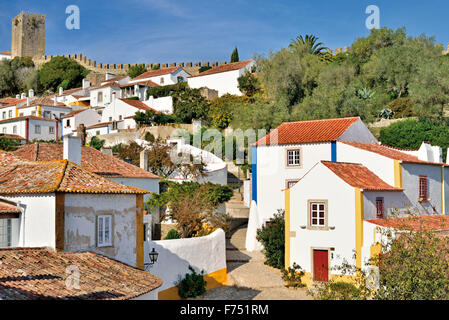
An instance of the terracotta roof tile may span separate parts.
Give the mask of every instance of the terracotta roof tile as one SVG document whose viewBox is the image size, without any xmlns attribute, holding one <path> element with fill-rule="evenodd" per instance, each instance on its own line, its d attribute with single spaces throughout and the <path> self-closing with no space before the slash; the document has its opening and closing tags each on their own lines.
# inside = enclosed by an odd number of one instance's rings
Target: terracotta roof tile
<svg viewBox="0 0 449 320">
<path fill-rule="evenodd" d="M 175 66 L 177 67 L 172 67 L 164 68 L 157 70 L 153 70 L 145 72 L 142 74 L 132 79 L 131 81 L 133 81 L 150 78 L 152 77 L 159 76 L 167 74 L 170 74 L 176 71 L 182 67 L 179 66 Z"/>
<path fill-rule="evenodd" d="M 354 123 L 361 119 L 358 117 L 350 117 L 348 118 L 342 118 L 318 120 L 291 122 L 286 122 L 282 124 L 266 136 L 260 139 L 256 143 L 257 146 L 276 144 L 276 135 L 277 137 L 277 144 L 296 144 L 305 143 L 328 142 L 335 141 Z"/>
<path fill-rule="evenodd" d="M 54 100 L 47 97 L 41 97 L 39 98 L 31 99 L 30 104 L 29 106 L 25 104 L 25 105 L 18 107 L 18 109 L 21 109 L 36 106 L 40 105 L 47 106 L 55 107 L 66 108 L 71 109 L 71 107 L 65 105 L 64 103 L 58 102 L 56 106 L 54 104 Z"/>
<path fill-rule="evenodd" d="M 449 216 L 436 214 L 434 215 L 425 215 L 417 216 L 397 217 L 391 218 L 377 219 L 365 220 L 365 221 L 384 227 L 393 228 L 403 230 L 415 230 L 417 231 L 421 229 L 429 231 L 434 231 L 449 230 Z"/>
<path fill-rule="evenodd" d="M 66 160 L 42 161 L 30 161 L 19 158 L 6 152 L 0 151 L 0 194 L 25 194 L 48 193 L 59 192 L 82 193 L 143 194 L 148 192 L 141 189 L 126 186 L 112 181 L 88 171 Z"/>
<path fill-rule="evenodd" d="M 17 213 L 21 213 L 21 212 L 18 208 L 18 207 L 12 204 L 2 200 L 0 200 L 0 215 L 5 214 Z"/>
<path fill-rule="evenodd" d="M 198 74 L 198 75 L 188 77 L 191 78 L 198 77 L 208 75 L 225 72 L 237 70 L 241 69 L 254 60 L 250 59 L 250 60 L 243 61 L 226 64 L 217 66 L 205 71 Z"/>
<path fill-rule="evenodd" d="M 61 117 L 61 119 L 69 118 L 74 116 L 78 114 L 87 110 L 88 110 L 87 108 L 85 109 L 74 110 L 67 114 Z"/>
<path fill-rule="evenodd" d="M 19 121 L 28 119 L 35 120 L 45 121 L 54 122 L 59 122 L 55 119 L 50 119 L 42 117 L 34 116 L 30 115 L 28 116 L 16 117 L 3 120 L 0 120 L 0 123 L 4 123 L 11 122 Z"/>
<path fill-rule="evenodd" d="M 355 142 L 343 141 L 339 141 L 339 142 L 361 149 L 371 152 L 376 153 L 391 159 L 403 161 L 403 162 L 416 163 L 435 165 L 444 166 L 449 166 L 446 164 L 419 160 L 418 157 L 402 152 L 398 150 L 395 150 L 390 147 L 386 147 L 381 145 L 375 144 L 370 144 Z"/>
<path fill-rule="evenodd" d="M 162 280 L 158 277 L 120 262 L 92 252 L 54 252 L 44 248 L 15 248 L 13 249 L 0 249 L 0 299 L 7 300 L 51 300 L 55 299 L 62 300 L 120 300 L 131 299 L 147 293 L 161 286 Z M 66 271 L 69 266 L 76 266 L 80 272 L 79 289 L 72 289 L 66 286 L 67 275 Z"/>
<path fill-rule="evenodd" d="M 160 179 L 159 177 L 138 167 L 121 160 L 115 157 L 102 152 L 90 147 L 82 146 L 81 163 L 82 167 L 92 172 L 104 177 L 144 178 Z M 63 159 L 63 145 L 59 144 L 51 144 L 39 143 L 26 145 L 13 152 L 14 155 L 30 161 L 46 161 Z"/>
<path fill-rule="evenodd" d="M 11 52 L 9 51 L 3 51 L 1 52 L 0 53 L 0 54 L 9 55 L 11 55 Z"/>
<path fill-rule="evenodd" d="M 120 85 L 121 88 L 135 86 L 133 85 L 138 85 L 152 87 L 160 87 L 160 85 L 150 80 L 143 80 L 145 81 L 141 81 L 132 83 L 128 83 Z"/>
<path fill-rule="evenodd" d="M 26 141 L 27 140 L 23 137 L 15 134 L 6 134 L 0 133 L 0 138 L 3 137 L 10 139 L 22 140 Z"/>
<path fill-rule="evenodd" d="M 156 112 L 156 113 L 160 112 L 150 107 L 141 101 L 139 100 L 135 100 L 123 99 L 119 98 L 119 100 L 128 104 L 129 105 L 141 110 L 151 110 Z"/>
<path fill-rule="evenodd" d="M 347 183 L 353 187 L 362 189 L 370 191 L 402 191 L 403 189 L 394 187 L 388 184 L 381 179 L 375 174 L 367 168 L 361 164 L 349 163 L 338 162 L 324 161 L 320 161 L 335 174 Z"/>
</svg>

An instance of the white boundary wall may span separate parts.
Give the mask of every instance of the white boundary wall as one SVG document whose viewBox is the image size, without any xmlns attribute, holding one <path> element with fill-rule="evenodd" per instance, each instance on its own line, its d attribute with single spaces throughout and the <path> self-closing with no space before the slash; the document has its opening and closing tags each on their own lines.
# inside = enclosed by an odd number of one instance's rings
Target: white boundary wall
<svg viewBox="0 0 449 320">
<path fill-rule="evenodd" d="M 204 275 L 206 275 L 226 268 L 226 254 L 225 233 L 221 228 L 209 235 L 204 237 L 153 241 L 144 242 L 144 263 L 149 263 L 149 252 L 154 248 L 159 254 L 157 262 L 150 268 L 146 270 L 164 280 L 162 286 L 157 289 L 157 292 L 168 289 L 177 285 L 178 281 L 184 278 L 185 274 L 190 273 L 188 266 L 192 266 L 196 272 L 200 273 L 204 269 Z"/>
</svg>

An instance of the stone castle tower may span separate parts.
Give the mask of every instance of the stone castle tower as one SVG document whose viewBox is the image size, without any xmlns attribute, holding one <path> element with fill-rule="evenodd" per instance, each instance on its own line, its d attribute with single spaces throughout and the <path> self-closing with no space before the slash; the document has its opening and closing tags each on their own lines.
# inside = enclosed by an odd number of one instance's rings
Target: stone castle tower
<svg viewBox="0 0 449 320">
<path fill-rule="evenodd" d="M 43 57 L 45 54 L 45 15 L 21 12 L 21 13 L 12 19 L 12 37 L 11 52 L 12 58 L 17 57 Z"/>
</svg>

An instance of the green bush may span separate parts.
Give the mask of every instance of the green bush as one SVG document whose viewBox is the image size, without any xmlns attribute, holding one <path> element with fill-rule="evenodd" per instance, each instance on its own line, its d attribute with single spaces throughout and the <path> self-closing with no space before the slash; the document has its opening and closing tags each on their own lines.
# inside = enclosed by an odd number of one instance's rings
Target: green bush
<svg viewBox="0 0 449 320">
<path fill-rule="evenodd" d="M 193 298 L 203 294 L 206 292 L 206 282 L 204 279 L 204 271 L 201 272 L 201 274 L 196 273 L 194 269 L 189 265 L 189 270 L 193 273 L 189 274 L 186 274 L 185 278 L 181 280 L 178 286 L 178 291 L 179 295 L 183 298 Z"/>
<path fill-rule="evenodd" d="M 105 144 L 105 140 L 100 139 L 95 136 L 94 135 L 91 139 L 90 144 L 89 142 L 90 147 L 94 148 L 98 150 L 102 150 L 101 149 L 104 145 Z"/>
<path fill-rule="evenodd" d="M 206 71 L 213 68 L 209 66 L 203 66 L 199 69 L 199 73 L 201 73 Z"/>
<path fill-rule="evenodd" d="M 302 283 L 302 278 L 305 274 L 304 270 L 298 265 L 294 262 L 292 267 L 288 267 L 288 269 L 281 269 L 282 277 L 282 278 L 285 282 L 285 285 L 288 287 L 300 288 L 305 286 L 306 285 Z"/>
<path fill-rule="evenodd" d="M 353 284 L 348 282 L 340 281 L 331 281 L 329 282 L 320 284 L 315 288 L 314 297 L 323 300 L 365 300 L 366 296 L 362 290 Z"/>
<path fill-rule="evenodd" d="M 181 238 L 180 235 L 177 230 L 174 229 L 170 229 L 167 234 L 164 238 L 163 240 L 179 239 Z"/>
<path fill-rule="evenodd" d="M 279 210 L 268 222 L 266 226 L 262 226 L 262 228 L 257 230 L 257 234 L 256 239 L 263 244 L 264 247 L 263 252 L 266 258 L 265 264 L 280 269 L 284 269 L 284 260 L 285 238 L 285 231 L 284 210 Z"/>
<path fill-rule="evenodd" d="M 150 132 L 146 132 L 144 138 L 144 140 L 150 142 L 154 142 L 155 140 L 155 139 L 154 135 Z"/>
<path fill-rule="evenodd" d="M 393 118 L 398 119 L 396 118 L 401 118 L 410 117 L 414 115 L 413 111 L 414 105 L 410 98 L 406 97 L 402 97 L 394 100 L 388 104 L 387 108 L 394 112 Z"/>
</svg>

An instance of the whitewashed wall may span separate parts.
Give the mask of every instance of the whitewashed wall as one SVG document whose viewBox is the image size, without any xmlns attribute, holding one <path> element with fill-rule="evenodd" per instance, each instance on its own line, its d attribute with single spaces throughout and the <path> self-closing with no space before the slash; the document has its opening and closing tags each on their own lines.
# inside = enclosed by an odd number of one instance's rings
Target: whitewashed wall
<svg viewBox="0 0 449 320">
<path fill-rule="evenodd" d="M 173 98 L 170 96 L 165 97 L 155 98 L 151 95 L 148 100 L 144 101 L 143 102 L 150 107 L 156 110 L 164 113 L 171 114 L 173 113 Z"/>
<path fill-rule="evenodd" d="M 95 110 L 91 109 L 87 109 L 84 111 L 79 113 L 72 117 L 63 119 L 63 135 L 66 135 L 73 132 L 80 124 L 84 124 L 85 128 L 91 125 L 93 125 L 101 121 L 101 116 Z M 70 126 L 67 126 L 67 120 L 70 120 Z"/>
<path fill-rule="evenodd" d="M 65 251 L 74 251 L 87 250 L 100 253 L 135 267 L 136 265 L 136 195 L 132 194 L 128 195 L 112 195 L 70 194 L 66 194 L 65 199 Z M 112 215 L 112 247 L 97 247 L 96 218 L 99 215 Z"/>
<path fill-rule="evenodd" d="M 166 240 L 144 242 L 144 263 L 149 263 L 149 258 L 148 253 L 154 248 L 159 254 L 157 262 L 147 271 L 163 279 L 163 283 L 161 287 L 157 289 L 157 292 L 176 286 L 177 282 L 190 272 L 188 268 L 190 264 L 197 273 L 203 270 L 205 275 L 226 268 L 226 256 L 225 233 L 221 228 L 208 236 L 195 238 Z"/>
</svg>

